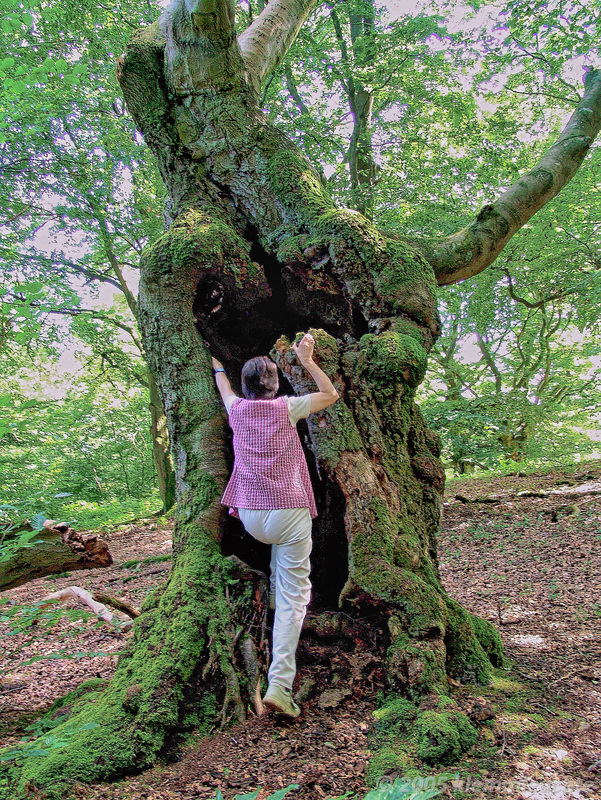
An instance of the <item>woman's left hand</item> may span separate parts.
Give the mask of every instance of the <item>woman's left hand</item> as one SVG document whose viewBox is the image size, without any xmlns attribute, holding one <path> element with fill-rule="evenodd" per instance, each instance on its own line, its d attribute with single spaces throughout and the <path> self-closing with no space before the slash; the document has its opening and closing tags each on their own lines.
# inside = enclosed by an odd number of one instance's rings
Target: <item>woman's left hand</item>
<svg viewBox="0 0 601 800">
<path fill-rule="evenodd" d="M 224 368 L 222 363 L 213 357 L 211 357 L 211 360 L 212 366 L 214 370 L 218 369 L 222 369 Z"/>
</svg>

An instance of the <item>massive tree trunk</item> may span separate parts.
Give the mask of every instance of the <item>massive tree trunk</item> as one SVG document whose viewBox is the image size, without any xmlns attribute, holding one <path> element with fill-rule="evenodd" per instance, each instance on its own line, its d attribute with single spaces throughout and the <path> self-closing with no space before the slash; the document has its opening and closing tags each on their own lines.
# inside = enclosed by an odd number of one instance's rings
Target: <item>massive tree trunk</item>
<svg viewBox="0 0 601 800">
<path fill-rule="evenodd" d="M 69 724 L 101 723 L 101 727 L 77 732 L 76 745 L 42 760 L 30 759 L 21 778 L 40 786 L 64 778 L 100 779 L 151 764 L 177 729 L 243 717 L 250 711 L 267 662 L 263 620 L 265 584 L 260 568 L 266 568 L 266 556 L 219 507 L 230 459 L 224 414 L 215 389 L 207 347 L 225 363 L 234 381 L 245 358 L 272 350 L 285 379 L 296 392 L 313 388 L 294 358 L 290 343 L 298 330 L 314 329 L 318 362 L 335 383 L 342 400 L 309 420 L 304 438 L 320 511 L 314 531 L 312 614 L 320 617 L 313 627 L 349 634 L 345 647 L 366 647 L 382 662 L 387 687 L 415 699 L 432 692 L 446 693 L 449 680 L 487 683 L 492 663 L 502 658 L 499 638 L 491 625 L 467 613 L 446 594 L 439 580 L 436 546 L 444 478 L 436 438 L 427 428 L 413 400 L 439 329 L 436 308 L 436 273 L 447 281 L 475 256 L 477 234 L 492 240 L 498 233 L 478 219 L 469 242 L 410 244 L 379 231 L 361 213 L 335 208 L 313 167 L 284 134 L 272 126 L 257 105 L 259 83 L 281 59 L 316 0 L 273 0 L 238 41 L 234 33 L 231 1 L 176 0 L 158 23 L 136 35 L 117 70 L 127 105 L 154 154 L 169 195 L 167 232 L 147 249 L 142 257 L 139 317 L 148 359 L 164 400 L 175 467 L 178 508 L 172 573 L 166 586 L 147 601 L 110 689 Z M 530 211 L 522 193 L 516 216 Z M 370 639 L 367 628 L 382 632 Z"/>
</svg>

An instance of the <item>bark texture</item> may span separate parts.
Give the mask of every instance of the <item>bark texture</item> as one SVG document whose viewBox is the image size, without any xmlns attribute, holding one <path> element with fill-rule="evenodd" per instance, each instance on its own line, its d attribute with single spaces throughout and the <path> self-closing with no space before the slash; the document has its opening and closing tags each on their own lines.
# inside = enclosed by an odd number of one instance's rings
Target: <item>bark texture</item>
<svg viewBox="0 0 601 800">
<path fill-rule="evenodd" d="M 135 35 L 117 71 L 129 109 L 156 158 L 169 195 L 166 232 L 143 253 L 138 317 L 150 368 L 162 393 L 173 455 L 178 506 L 173 565 L 168 584 L 145 603 L 112 685 L 94 706 L 86 705 L 70 724 L 102 723 L 100 728 L 79 733 L 67 751 L 27 763 L 20 780 L 43 786 L 61 778 L 99 779 L 149 765 L 169 744 L 174 732 L 191 725 L 208 726 L 251 713 L 258 680 L 265 671 L 264 576 L 250 567 L 266 567 L 266 556 L 219 507 L 230 459 L 224 415 L 215 389 L 206 342 L 234 380 L 246 358 L 272 349 L 286 384 L 299 393 L 313 388 L 293 357 L 291 342 L 298 331 L 313 329 L 318 360 L 337 386 L 342 400 L 310 420 L 303 434 L 320 513 L 314 529 L 313 618 L 307 629 L 349 631 L 347 647 L 354 647 L 363 622 L 385 632 L 372 647 L 384 666 L 388 688 L 412 698 L 436 696 L 417 723 L 427 758 L 434 728 L 448 728 L 452 749 L 437 749 L 442 761 L 474 738 L 445 696 L 449 679 L 485 683 L 502 657 L 499 637 L 490 624 L 469 614 L 447 596 L 439 580 L 436 547 L 444 474 L 438 458 L 438 444 L 413 401 L 439 328 L 436 309 L 437 274 L 448 275 L 425 245 L 412 245 L 380 231 L 359 212 L 336 208 L 310 162 L 258 109 L 257 86 L 292 41 L 298 14 L 308 13 L 311 3 L 270 3 L 240 44 L 234 35 L 232 6 L 226 0 L 176 1 L 157 24 Z M 271 48 L 266 45 L 278 24 L 284 25 Z"/>
</svg>

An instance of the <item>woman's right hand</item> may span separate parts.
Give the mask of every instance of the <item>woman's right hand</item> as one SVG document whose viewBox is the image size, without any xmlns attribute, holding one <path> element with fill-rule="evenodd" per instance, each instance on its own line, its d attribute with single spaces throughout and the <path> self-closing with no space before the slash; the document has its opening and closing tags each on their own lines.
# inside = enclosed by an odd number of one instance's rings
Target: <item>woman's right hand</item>
<svg viewBox="0 0 601 800">
<path fill-rule="evenodd" d="M 293 348 L 296 355 L 300 362 L 303 363 L 312 361 L 315 343 L 313 336 L 310 333 L 306 333 L 298 344 L 294 342 Z"/>
<path fill-rule="evenodd" d="M 215 358 L 211 356 L 211 361 L 213 370 L 219 369 L 223 369 L 223 364 Z"/>
</svg>

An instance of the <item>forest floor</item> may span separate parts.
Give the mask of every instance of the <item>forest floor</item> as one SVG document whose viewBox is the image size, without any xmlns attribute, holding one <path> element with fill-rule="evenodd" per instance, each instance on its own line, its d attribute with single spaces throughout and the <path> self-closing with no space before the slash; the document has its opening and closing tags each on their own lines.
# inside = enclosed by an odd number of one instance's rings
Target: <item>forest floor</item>
<svg viewBox="0 0 601 800">
<path fill-rule="evenodd" d="M 500 629 L 510 667 L 497 671 L 492 687 L 454 686 L 453 697 L 463 709 L 485 703 L 495 716 L 480 727 L 480 737 L 473 749 L 451 768 L 457 778 L 444 785 L 443 796 L 457 800 L 502 797 L 514 800 L 567 800 L 571 798 L 601 798 L 601 466 L 599 462 L 572 470 L 520 477 L 453 480 L 447 488 L 439 555 L 443 582 L 449 594 L 471 611 L 490 620 Z M 262 787 L 260 798 L 291 783 L 300 785 L 290 799 L 321 800 L 351 792 L 359 800 L 366 795 L 376 691 L 367 691 L 332 706 L 314 699 L 304 704 L 301 719 L 291 722 L 280 721 L 270 714 L 233 727 L 210 738 L 189 737 L 175 761 L 112 784 L 74 785 L 71 795 L 93 800 L 185 800 L 213 798 L 220 788 L 226 799 Z M 92 677 L 110 678 L 127 635 L 94 619 L 79 620 L 77 603 L 68 601 L 69 614 L 57 622 L 50 611 L 47 621 L 5 638 L 0 659 L 0 744 L 11 745 L 36 733 L 36 721 L 55 699 Z M 136 605 L 165 577 L 171 545 L 171 529 L 155 524 L 123 526 L 106 535 L 116 564 L 110 568 L 38 580 L 2 595 L 0 614 L 18 604 L 28 604 L 69 585 L 119 596 Z M 431 777 L 444 770 L 423 767 L 422 774 Z"/>
</svg>

